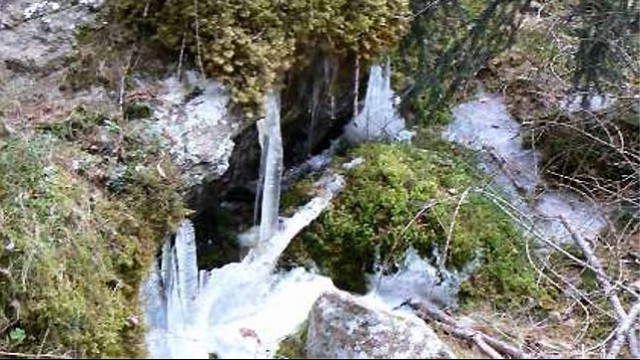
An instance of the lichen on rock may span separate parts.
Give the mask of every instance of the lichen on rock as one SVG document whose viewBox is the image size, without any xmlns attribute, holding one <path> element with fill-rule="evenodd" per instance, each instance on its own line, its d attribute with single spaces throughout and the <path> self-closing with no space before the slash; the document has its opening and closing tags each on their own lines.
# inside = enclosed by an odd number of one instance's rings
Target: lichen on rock
<svg viewBox="0 0 640 360">
<path fill-rule="evenodd" d="M 229 160 L 235 145 L 232 139 L 247 127 L 241 119 L 230 111 L 230 94 L 223 85 L 215 81 L 201 79 L 193 72 L 188 72 L 183 83 L 175 77 L 170 77 L 162 83 L 162 89 L 154 107 L 153 119 L 157 120 L 151 123 L 151 132 L 162 137 L 177 166 L 184 175 L 185 187 L 190 188 L 208 181 L 212 181 L 223 175 L 229 167 Z"/>
<path fill-rule="evenodd" d="M 324 294 L 318 298 L 310 312 L 306 337 L 305 352 L 306 358 L 363 359 L 415 359 L 456 358 L 450 348 L 440 340 L 431 328 L 423 321 L 415 317 L 392 314 L 385 311 L 371 308 L 347 293 L 334 292 Z"/>
</svg>

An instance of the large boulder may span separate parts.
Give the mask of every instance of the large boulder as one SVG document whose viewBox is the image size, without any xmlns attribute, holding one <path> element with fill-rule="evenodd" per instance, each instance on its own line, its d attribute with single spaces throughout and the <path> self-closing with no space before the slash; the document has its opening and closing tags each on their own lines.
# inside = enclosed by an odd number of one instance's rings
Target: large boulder
<svg viewBox="0 0 640 360">
<path fill-rule="evenodd" d="M 349 294 L 341 292 L 330 292 L 322 295 L 314 304 L 309 316 L 308 329 L 305 349 L 307 358 L 335 358 L 358 359 L 371 358 L 412 359 L 445 358 L 456 358 L 453 353 L 422 320 L 415 317 L 401 315 L 370 307 Z"/>
</svg>

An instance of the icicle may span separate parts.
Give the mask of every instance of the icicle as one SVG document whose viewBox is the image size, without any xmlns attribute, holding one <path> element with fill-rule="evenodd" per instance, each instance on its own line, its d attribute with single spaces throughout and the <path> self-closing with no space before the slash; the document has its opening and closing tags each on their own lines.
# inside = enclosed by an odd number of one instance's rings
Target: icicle
<svg viewBox="0 0 640 360">
<path fill-rule="evenodd" d="M 330 119 L 333 120 L 336 118 L 335 113 L 335 97 L 333 93 L 331 93 L 330 96 Z"/>
<path fill-rule="evenodd" d="M 280 191 L 283 165 L 283 153 L 280 123 L 280 110 L 279 95 L 273 91 L 269 91 L 267 95 L 265 119 L 258 122 L 258 130 L 260 134 L 263 155 L 265 152 L 263 167 L 264 165 L 264 185 L 262 189 L 262 197 L 261 218 L 259 236 L 259 242 L 264 243 L 276 232 L 279 210 Z"/>
<path fill-rule="evenodd" d="M 314 79 L 312 94 L 312 98 L 310 110 L 310 114 L 311 118 L 310 125 L 308 131 L 308 149 L 307 149 L 309 156 L 312 152 L 313 148 L 314 137 L 314 133 L 316 126 L 316 116 L 318 103 L 319 99 L 321 84 L 317 79 Z"/>
<path fill-rule="evenodd" d="M 257 252 L 253 251 L 243 260 L 247 263 L 253 262 L 267 265 L 268 272 L 274 268 L 278 258 L 297 234 L 314 220 L 329 206 L 332 199 L 341 191 L 345 184 L 345 180 L 342 176 L 335 174 L 329 174 L 324 176 L 314 184 L 316 188 L 322 194 L 314 198 L 302 207 L 298 208 L 293 217 L 286 219 L 283 223 L 282 230 L 274 235 L 269 242 L 269 246 L 261 249 Z"/>
<path fill-rule="evenodd" d="M 162 252 L 160 271 L 161 281 L 164 291 L 163 295 L 165 300 L 168 299 L 170 286 L 171 286 L 171 273 L 170 269 L 171 257 L 171 237 L 167 237 L 164 242 Z"/>
<path fill-rule="evenodd" d="M 336 117 L 336 109 L 334 89 L 334 85 L 336 81 L 338 74 L 338 63 L 332 59 L 325 58 L 325 81 L 326 91 L 329 98 L 330 114 L 330 119 L 335 121 Z"/>
<path fill-rule="evenodd" d="M 358 112 L 359 93 L 359 89 L 360 83 L 359 85 L 360 71 L 360 59 L 359 55 L 356 55 L 355 64 L 354 86 L 354 96 L 353 111 L 353 115 L 354 119 L 357 116 Z"/>
<path fill-rule="evenodd" d="M 267 161 L 267 156 L 268 152 L 265 150 L 267 146 L 268 142 L 267 131 L 264 120 L 259 120 L 256 124 L 258 132 L 258 140 L 260 145 L 261 151 L 261 155 L 259 173 L 259 179 L 257 185 L 256 192 L 256 196 L 254 206 L 254 219 L 253 226 L 259 226 L 260 222 L 260 205 L 262 200 L 263 192 L 263 188 L 265 176 L 265 172 Z"/>
<path fill-rule="evenodd" d="M 345 134 L 350 141 L 358 142 L 383 138 L 389 138 L 394 139 L 402 136 L 405 126 L 404 119 L 396 112 L 393 102 L 395 95 L 391 87 L 391 72 L 390 65 L 388 62 L 384 70 L 378 65 L 371 66 L 363 110 L 355 118 L 346 128 Z"/>
<path fill-rule="evenodd" d="M 189 319 L 189 314 L 191 314 L 193 309 L 193 304 L 198 292 L 199 273 L 198 273 L 194 227 L 190 221 L 184 221 L 179 228 L 176 234 L 175 249 L 176 254 L 177 276 L 177 287 L 178 297 L 181 301 L 184 314 L 186 319 Z"/>
</svg>

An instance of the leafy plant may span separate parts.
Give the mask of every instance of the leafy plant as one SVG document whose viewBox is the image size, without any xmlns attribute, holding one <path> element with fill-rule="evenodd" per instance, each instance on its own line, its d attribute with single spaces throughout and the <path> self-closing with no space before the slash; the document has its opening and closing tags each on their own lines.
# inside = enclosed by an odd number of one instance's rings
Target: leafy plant
<svg viewBox="0 0 640 360">
<path fill-rule="evenodd" d="M 24 330 L 20 328 L 14 328 L 16 329 L 12 329 L 9 333 L 9 339 L 13 345 L 20 345 L 26 338 L 26 334 Z"/>
</svg>

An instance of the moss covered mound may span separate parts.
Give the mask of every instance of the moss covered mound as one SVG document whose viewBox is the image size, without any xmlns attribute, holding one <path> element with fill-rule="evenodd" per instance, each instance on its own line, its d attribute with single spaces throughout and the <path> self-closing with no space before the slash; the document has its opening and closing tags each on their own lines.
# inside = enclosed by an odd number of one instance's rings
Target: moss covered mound
<svg viewBox="0 0 640 360">
<path fill-rule="evenodd" d="M 30 354 L 44 353 L 56 356 L 89 357 L 139 357 L 144 355 L 142 340 L 143 329 L 138 301 L 138 287 L 156 252 L 157 244 L 184 214 L 174 181 L 170 179 L 168 165 L 139 143 L 132 147 L 133 138 L 114 132 L 100 139 L 120 139 L 119 145 L 98 147 L 96 133 L 100 124 L 109 121 L 103 117 L 81 113 L 47 127 L 46 133 L 30 138 L 13 137 L 2 140 L 0 156 L 0 304 L 0 350 Z M 164 177 L 158 174 L 159 167 L 165 167 Z"/>
<path fill-rule="evenodd" d="M 233 97 L 240 104 L 255 105 L 260 103 L 266 87 L 295 63 L 301 65 L 319 50 L 330 54 L 341 55 L 358 53 L 364 58 L 375 57 L 395 44 L 406 26 L 409 6 L 407 0 L 364 1 L 342 0 L 317 1 L 299 0 L 236 0 L 204 1 L 180 0 L 126 1 L 114 0 L 107 2 L 114 21 L 144 37 L 154 39 L 175 54 L 176 58 L 183 47 L 187 52 L 191 63 L 203 70 L 206 74 L 231 85 Z"/>
<path fill-rule="evenodd" d="M 481 195 L 482 179 L 475 175 L 470 156 L 446 144 L 431 143 L 433 151 L 396 145 L 368 144 L 354 150 L 349 157 L 363 157 L 366 163 L 350 171 L 337 168 L 347 176 L 347 187 L 339 196 L 331 209 L 289 246 L 282 263 L 306 264 L 311 258 L 322 272 L 332 278 L 337 287 L 362 294 L 366 289 L 365 273 L 373 273 L 378 257 L 384 264 L 393 264 L 400 260 L 411 245 L 423 256 L 431 256 L 434 246 L 442 252 L 450 238 L 446 260 L 446 267 L 460 269 L 475 258 L 481 259 L 481 266 L 463 287 L 463 300 L 486 299 L 490 296 L 497 305 L 509 305 L 541 296 L 543 291 L 536 284 L 535 273 L 526 259 L 525 243 L 520 232 L 500 209 Z M 387 271 L 395 270 L 389 265 Z"/>
</svg>

